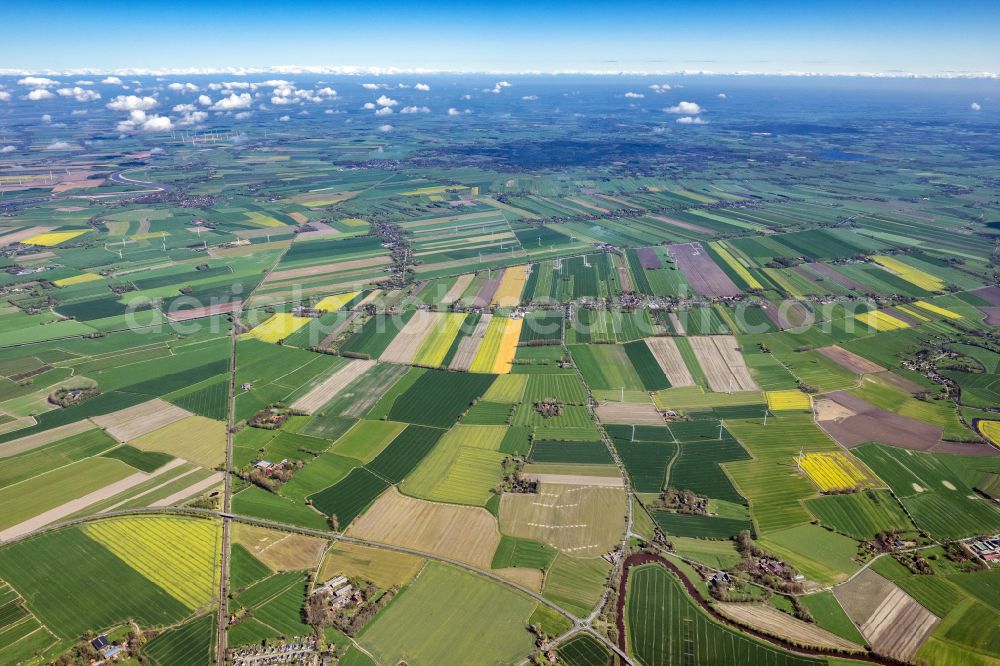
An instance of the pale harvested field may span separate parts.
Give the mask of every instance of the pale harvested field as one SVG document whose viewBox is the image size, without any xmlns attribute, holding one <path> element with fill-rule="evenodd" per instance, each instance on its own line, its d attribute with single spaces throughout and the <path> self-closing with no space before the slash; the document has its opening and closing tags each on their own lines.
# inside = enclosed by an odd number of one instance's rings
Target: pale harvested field
<svg viewBox="0 0 1000 666">
<path fill-rule="evenodd" d="M 578 205 L 598 213 L 601 214 L 608 214 L 609 210 L 582 199 L 571 197 L 566 197 L 566 199 Z"/>
<path fill-rule="evenodd" d="M 85 419 L 31 435 L 26 436 L 0 444 L 0 459 L 28 451 L 92 429 L 96 427 L 90 421 Z"/>
<path fill-rule="evenodd" d="M 273 272 L 268 278 L 267 282 L 279 281 L 319 275 L 324 275 L 328 273 L 340 273 L 357 269 L 378 267 L 390 263 L 390 259 L 385 256 L 372 257 L 303 267 L 294 269 L 289 269 Z"/>
<path fill-rule="evenodd" d="M 483 211 L 485 212 L 470 213 L 458 215 L 432 218 L 421 220 L 403 222 L 400 226 L 409 229 L 414 229 L 423 226 L 454 223 L 475 222 L 480 222 L 484 223 L 497 220 L 497 214 L 490 211 Z M 469 226 L 467 225 L 457 225 L 460 226 Z"/>
<path fill-rule="evenodd" d="M 240 523 L 234 523 L 234 541 L 243 546 L 254 556 L 274 571 L 311 569 L 317 566 L 327 546 L 327 540 L 316 537 L 291 533 Z"/>
<path fill-rule="evenodd" d="M 33 236 L 49 232 L 56 227 L 44 226 L 33 226 L 0 236 L 0 247 L 4 247 L 24 240 Z"/>
<path fill-rule="evenodd" d="M 860 374 L 885 372 L 886 369 L 854 353 L 835 345 L 830 346 L 817 349 L 818 352 L 847 370 Z"/>
<path fill-rule="evenodd" d="M 897 586 L 870 569 L 866 569 L 848 583 L 834 587 L 832 592 L 850 619 L 858 626 L 862 625 L 872 616 L 879 605 Z"/>
<path fill-rule="evenodd" d="M 512 568 L 494 569 L 491 572 L 520 585 L 537 593 L 541 593 L 544 580 L 544 572 L 540 569 L 517 567 Z"/>
<path fill-rule="evenodd" d="M 361 375 L 374 365 L 377 361 L 369 360 L 353 359 L 346 365 L 337 370 L 327 378 L 293 403 L 291 407 L 311 415 L 321 408 L 337 395 L 352 381 Z"/>
<path fill-rule="evenodd" d="M 425 338 L 433 332 L 436 327 L 443 325 L 447 313 L 435 313 L 418 310 L 387 347 L 380 357 L 380 361 L 404 364 L 410 364 Z"/>
<path fill-rule="evenodd" d="M 681 335 L 686 335 L 685 329 L 678 316 L 675 312 L 668 313 L 668 317 L 673 327 L 675 332 Z"/>
<path fill-rule="evenodd" d="M 155 399 L 121 410 L 106 415 L 93 417 L 91 420 L 104 429 L 118 441 L 127 442 L 146 434 L 192 415 L 190 412 L 160 399 Z"/>
<path fill-rule="evenodd" d="M 652 337 L 645 339 L 646 344 L 656 360 L 661 369 L 667 377 L 672 387 L 693 386 L 695 383 L 679 351 L 674 339 L 670 337 Z"/>
<path fill-rule="evenodd" d="M 165 497 L 150 504 L 151 507 L 159 507 L 170 506 L 192 497 L 198 495 L 223 482 L 225 476 L 220 472 L 216 472 L 210 476 L 166 497 Z"/>
<path fill-rule="evenodd" d="M 382 294 L 382 289 L 372 289 L 363 299 L 353 306 L 352 310 L 356 311 L 360 311 L 364 306 L 369 304 L 377 298 Z"/>
<path fill-rule="evenodd" d="M 624 490 L 619 488 L 543 483 L 539 485 L 539 494 L 505 494 L 500 498 L 499 523 L 503 533 L 541 541 L 576 557 L 596 557 L 612 549 L 620 540 L 626 508 Z"/>
<path fill-rule="evenodd" d="M 459 276 L 456 281 L 439 301 L 443 305 L 449 305 L 458 300 L 475 277 L 473 273 L 467 273 Z"/>
<path fill-rule="evenodd" d="M 699 233 L 705 234 L 713 237 L 716 233 L 710 229 L 687 222 L 661 216 L 657 216 L 650 216 L 650 218 L 671 226 L 680 228 Z"/>
<path fill-rule="evenodd" d="M 665 421 L 652 403 L 604 402 L 596 407 L 595 411 L 598 417 L 602 422 L 609 423 L 637 424 L 662 425 Z"/>
<path fill-rule="evenodd" d="M 760 629 L 766 633 L 789 638 L 799 644 L 846 650 L 861 650 L 859 646 L 839 636 L 820 628 L 816 625 L 799 620 L 773 607 L 757 604 L 733 603 L 719 603 L 716 607 L 723 614 L 746 625 Z"/>
<path fill-rule="evenodd" d="M 386 492 L 361 516 L 352 523 L 346 534 L 350 536 L 406 547 L 443 556 L 472 564 L 488 570 L 501 537 L 494 517 L 483 508 L 435 503 L 403 496 L 393 487 Z"/>
<path fill-rule="evenodd" d="M 693 336 L 688 339 L 712 391 L 721 392 L 750 391 L 758 389 L 747 368 L 734 336 Z"/>
<path fill-rule="evenodd" d="M 164 313 L 171 321 L 183 321 L 216 315 L 238 312 L 242 309 L 242 301 L 235 301 L 231 302 L 214 305 L 183 309 Z"/>
<path fill-rule="evenodd" d="M 485 335 L 486 330 L 492 317 L 490 314 L 483 314 L 479 320 L 472 334 L 460 340 L 454 356 L 448 368 L 454 370 L 468 371 L 471 367 L 473 361 Z"/>
<path fill-rule="evenodd" d="M 207 468 L 213 468 L 225 461 L 226 433 L 226 426 L 224 422 L 194 415 L 172 423 L 155 431 L 146 434 L 129 442 L 132 446 L 144 450 L 164 452 L 190 461 Z"/>
<path fill-rule="evenodd" d="M 893 586 L 893 590 L 885 597 L 868 620 L 859 628 L 876 652 L 907 662 L 912 661 L 921 645 L 930 635 L 940 620 L 897 586 Z"/>
<path fill-rule="evenodd" d="M 421 569 L 425 560 L 417 556 L 383 549 L 345 542 L 337 542 L 326 554 L 317 579 L 324 582 L 338 575 L 367 579 L 386 589 L 394 585 L 404 586 L 414 579 Z"/>
<path fill-rule="evenodd" d="M 309 222 L 309 218 L 300 212 L 292 212 L 287 215 L 300 224 L 304 224 Z"/>
</svg>

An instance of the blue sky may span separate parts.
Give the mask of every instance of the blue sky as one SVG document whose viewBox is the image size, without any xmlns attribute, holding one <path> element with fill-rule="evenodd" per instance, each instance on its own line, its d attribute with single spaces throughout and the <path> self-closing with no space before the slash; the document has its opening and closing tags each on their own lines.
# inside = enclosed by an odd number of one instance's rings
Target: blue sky
<svg viewBox="0 0 1000 666">
<path fill-rule="evenodd" d="M 68 2 L 37 1 L 3 3 L 0 67 L 29 69 L 116 68 L 254 67 L 301 65 L 421 68 L 460 71 L 508 71 L 613 70 L 646 71 L 709 70 L 715 71 L 908 72 L 920 73 L 1000 71 L 1000 14 L 995 1 L 936 2 L 846 1 L 833 3 L 802 0 L 797 2 L 704 0 L 697 2 L 524 2 L 516 0 L 479 5 L 466 2 L 312 2 L 265 3 L 252 0 L 209 2 L 133 3 L 103 0 Z"/>
</svg>

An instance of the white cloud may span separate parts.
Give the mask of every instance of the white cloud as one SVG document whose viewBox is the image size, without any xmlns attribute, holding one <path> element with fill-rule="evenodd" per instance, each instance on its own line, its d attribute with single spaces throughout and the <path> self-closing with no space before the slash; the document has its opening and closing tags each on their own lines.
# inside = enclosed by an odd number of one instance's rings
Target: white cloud
<svg viewBox="0 0 1000 666">
<path fill-rule="evenodd" d="M 75 109 L 71 111 L 71 115 L 74 116 L 79 116 L 88 115 L 88 110 L 86 109 Z"/>
<path fill-rule="evenodd" d="M 205 106 L 212 106 L 213 100 L 209 96 L 202 94 L 197 99 L 198 104 Z"/>
<path fill-rule="evenodd" d="M 107 108 L 118 111 L 149 110 L 159 105 L 159 102 L 154 98 L 149 96 L 143 97 L 132 95 L 127 96 L 118 96 L 106 105 Z"/>
<path fill-rule="evenodd" d="M 375 116 L 382 116 L 389 115 L 393 113 L 393 109 L 389 107 L 381 107 L 375 111 Z"/>
<path fill-rule="evenodd" d="M 219 111 L 225 111 L 250 108 L 253 102 L 250 93 L 242 93 L 238 94 L 234 93 L 228 97 L 224 97 L 210 107 L 214 110 Z"/>
<path fill-rule="evenodd" d="M 391 87 L 386 84 L 374 83 L 364 83 L 360 85 L 365 89 L 370 90 L 387 89 Z"/>
<path fill-rule="evenodd" d="M 430 109 L 426 106 L 408 106 L 401 109 L 400 113 L 404 114 L 423 113 L 429 113 Z"/>
<path fill-rule="evenodd" d="M 90 86 L 94 85 L 95 82 L 91 80 L 79 80 L 74 82 L 74 84 L 80 86 Z"/>
<path fill-rule="evenodd" d="M 666 92 L 672 89 L 669 84 L 651 84 L 649 87 L 650 90 L 654 91 L 654 93 L 659 94 Z"/>
<path fill-rule="evenodd" d="M 685 101 L 682 101 L 674 106 L 665 108 L 663 112 L 687 115 L 695 115 L 700 114 L 703 110 L 697 103 Z"/>
<path fill-rule="evenodd" d="M 974 111 L 980 111 L 981 109 L 982 108 L 980 104 L 976 102 L 972 102 L 970 106 L 970 109 Z"/>
<path fill-rule="evenodd" d="M 191 104 L 176 104 L 172 109 L 173 112 L 179 113 L 192 112 L 196 110 L 195 105 Z"/>
<path fill-rule="evenodd" d="M 76 86 L 72 88 L 62 88 L 57 90 L 57 92 L 60 96 L 67 97 L 71 97 L 77 101 L 82 102 L 97 101 L 95 100 L 101 99 L 101 95 L 95 91 Z"/>
<path fill-rule="evenodd" d="M 677 118 L 675 122 L 682 124 L 703 124 L 704 122 L 700 117 L 692 116 L 682 116 L 684 117 Z"/>
<path fill-rule="evenodd" d="M 102 84 L 113 85 L 121 85 L 123 81 L 119 78 L 114 76 L 108 76 L 101 81 Z"/>
<path fill-rule="evenodd" d="M 179 125 L 184 126 L 196 125 L 205 121 L 208 117 L 208 113 L 203 111 L 195 111 L 193 112 L 188 112 L 184 113 L 178 123 Z"/>
<path fill-rule="evenodd" d="M 7 146 L 0 147 L 0 154 L 2 154 L 11 153 L 16 151 L 16 147 L 12 145 L 5 145 Z"/>
<path fill-rule="evenodd" d="M 286 115 L 284 115 L 278 118 L 278 120 L 282 122 L 287 122 L 290 120 L 290 116 Z"/>
<path fill-rule="evenodd" d="M 11 93 L 4 91 L 0 91 L 0 101 L 10 101 L 11 97 Z"/>
<path fill-rule="evenodd" d="M 447 115 L 452 116 L 457 116 L 462 115 L 463 112 L 455 108 L 449 108 L 447 112 Z M 470 112 L 467 108 L 464 113 L 468 113 Z"/>
<path fill-rule="evenodd" d="M 422 83 L 417 83 L 414 87 L 415 90 L 427 92 L 426 91 L 431 91 L 431 87 L 429 85 Z"/>
<path fill-rule="evenodd" d="M 503 88 L 507 88 L 512 87 L 512 84 L 506 81 L 501 81 L 496 83 L 492 89 L 483 89 L 483 92 L 488 93 L 499 94 Z"/>
<path fill-rule="evenodd" d="M 142 131 L 164 131 L 172 129 L 173 125 L 171 119 L 165 116 L 153 116 L 145 121 L 142 127 Z"/>
<path fill-rule="evenodd" d="M 717 96 L 720 99 L 726 99 L 727 97 L 726 93 L 718 93 Z"/>
<path fill-rule="evenodd" d="M 45 77 L 28 76 L 18 80 L 17 83 L 23 86 L 35 88 L 45 88 L 57 86 L 61 82 Z"/>
<path fill-rule="evenodd" d="M 363 103 L 362 109 L 368 110 L 372 110 L 376 108 L 376 105 L 372 102 L 368 102 L 364 104 Z"/>
<path fill-rule="evenodd" d="M 645 95 L 641 93 L 632 92 L 628 92 L 624 94 L 625 98 L 634 99 L 641 99 L 645 97 Z"/>
<path fill-rule="evenodd" d="M 51 123 L 53 117 L 49 114 L 43 114 L 41 117 L 42 122 L 49 123 Z"/>
<path fill-rule="evenodd" d="M 536 101 L 540 98 L 536 95 L 526 95 L 528 96 L 524 96 L 520 99 L 527 101 Z"/>
<path fill-rule="evenodd" d="M 389 132 L 393 130 L 393 126 L 390 124 L 384 124 L 378 127 L 381 132 Z"/>
<path fill-rule="evenodd" d="M 461 98 L 464 100 L 471 100 L 471 96 L 470 94 L 466 94 Z"/>
<path fill-rule="evenodd" d="M 510 87 L 513 85 L 512 84 L 506 81 L 501 81 L 496 84 L 498 88 L 499 87 L 504 88 Z"/>
<path fill-rule="evenodd" d="M 234 115 L 234 119 L 239 120 L 244 120 L 252 116 L 252 112 L 241 112 Z"/>
<path fill-rule="evenodd" d="M 329 87 L 316 90 L 316 94 L 322 97 L 327 97 L 331 98 L 337 96 L 337 91 Z"/>
<path fill-rule="evenodd" d="M 200 89 L 199 86 L 189 82 L 183 83 L 175 82 L 171 83 L 167 86 L 171 91 L 186 92 L 196 92 Z"/>
<path fill-rule="evenodd" d="M 44 88 L 38 88 L 30 91 L 30 92 L 22 98 L 30 101 L 38 101 L 53 98 L 56 96 Z"/>
<path fill-rule="evenodd" d="M 398 105 L 398 101 L 391 98 L 385 95 L 381 95 L 376 101 L 379 106 L 388 107 L 393 107 Z"/>
<path fill-rule="evenodd" d="M 72 150 L 80 148 L 74 144 L 66 141 L 55 140 L 46 146 L 46 150 Z"/>
</svg>

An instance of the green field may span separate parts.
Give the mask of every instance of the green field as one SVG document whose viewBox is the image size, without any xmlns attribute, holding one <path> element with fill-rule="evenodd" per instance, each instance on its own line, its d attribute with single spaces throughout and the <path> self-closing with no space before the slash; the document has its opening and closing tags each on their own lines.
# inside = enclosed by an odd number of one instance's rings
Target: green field
<svg viewBox="0 0 1000 666">
<path fill-rule="evenodd" d="M 466 663 L 513 663 L 530 652 L 532 641 L 526 629 L 526 623 L 536 604 L 529 598 L 472 573 L 435 562 L 429 562 L 419 577 L 360 634 L 360 642 L 375 654 L 382 663 L 396 664 L 400 662 L 433 664 L 446 663 L 458 653 Z"/>
<path fill-rule="evenodd" d="M 630 570 L 627 597 L 626 622 L 629 651 L 639 663 L 650 665 L 697 663 L 740 664 L 778 666 L 825 663 L 824 661 L 793 655 L 755 641 L 714 622 L 690 601 L 677 579 L 660 565 L 641 565 Z"/>
<path fill-rule="evenodd" d="M 839 532 L 860 540 L 871 538 L 881 531 L 902 531 L 913 529 L 912 523 L 897 500 L 889 492 L 881 490 L 868 490 L 863 492 L 846 495 L 835 495 L 806 500 L 806 507 L 822 524 Z"/>
<path fill-rule="evenodd" d="M 323 490 L 308 497 L 314 507 L 328 516 L 336 516 L 342 530 L 352 521 L 391 484 L 364 468 L 355 468 L 343 480 Z"/>
</svg>

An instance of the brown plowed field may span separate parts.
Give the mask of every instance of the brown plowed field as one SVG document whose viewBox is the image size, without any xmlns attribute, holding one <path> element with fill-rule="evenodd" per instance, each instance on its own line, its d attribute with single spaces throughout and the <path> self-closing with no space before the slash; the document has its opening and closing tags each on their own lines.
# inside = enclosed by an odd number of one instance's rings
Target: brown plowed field
<svg viewBox="0 0 1000 666">
<path fill-rule="evenodd" d="M 995 306 L 1000 306 L 1000 287 L 996 286 L 988 286 L 970 292 L 994 305 Z"/>
<path fill-rule="evenodd" d="M 653 404 L 648 402 L 640 403 L 604 402 L 596 407 L 595 412 L 601 421 L 607 423 L 663 425 L 664 420 Z"/>
<path fill-rule="evenodd" d="M 864 293 L 869 290 L 865 286 L 855 281 L 840 273 L 831 267 L 821 263 L 815 262 L 806 264 L 810 269 L 840 285 L 852 290 Z"/>
<path fill-rule="evenodd" d="M 819 353 L 846 369 L 857 374 L 877 373 L 886 371 L 886 369 L 854 353 L 835 345 L 830 346 L 817 349 Z"/>
<path fill-rule="evenodd" d="M 721 603 L 716 606 L 722 614 L 744 624 L 756 627 L 769 634 L 784 636 L 800 644 L 837 649 L 856 650 L 859 646 L 813 624 L 801 621 L 775 608 L 758 604 L 732 603 Z"/>
<path fill-rule="evenodd" d="M 908 449 L 927 450 L 934 448 L 940 440 L 943 428 L 880 409 L 846 391 L 830 393 L 826 398 L 840 406 L 839 410 L 820 409 L 817 418 L 819 425 L 839 443 L 849 448 L 873 441 Z"/>
<path fill-rule="evenodd" d="M 699 295 L 709 297 L 739 296 L 742 292 L 706 252 L 699 243 L 687 243 L 667 246 L 669 254 L 676 259 L 678 266 L 693 289 Z"/>
<path fill-rule="evenodd" d="M 432 553 L 489 569 L 500 537 L 496 522 L 491 514 L 482 508 L 436 503 L 403 496 L 393 487 L 386 492 L 361 516 L 354 521 L 347 532 L 349 536 L 401 546 Z"/>
<path fill-rule="evenodd" d="M 695 355 L 713 392 L 753 391 L 759 388 L 751 377 L 734 336 L 691 336 L 689 340 Z"/>
<path fill-rule="evenodd" d="M 673 387 L 694 386 L 694 381 L 672 337 L 653 337 L 645 339 L 646 344 L 653 356 Z"/>
<path fill-rule="evenodd" d="M 93 417 L 91 420 L 107 430 L 109 434 L 119 441 L 126 442 L 185 418 L 193 415 L 190 412 L 160 399 L 153 400 L 105 415 Z"/>
</svg>

